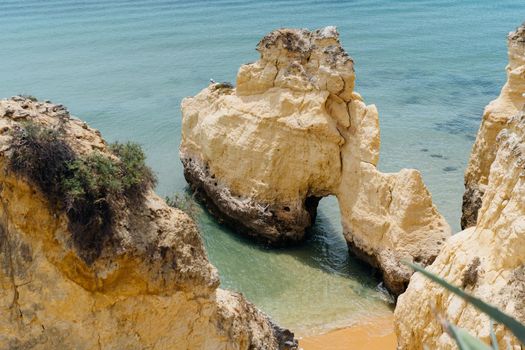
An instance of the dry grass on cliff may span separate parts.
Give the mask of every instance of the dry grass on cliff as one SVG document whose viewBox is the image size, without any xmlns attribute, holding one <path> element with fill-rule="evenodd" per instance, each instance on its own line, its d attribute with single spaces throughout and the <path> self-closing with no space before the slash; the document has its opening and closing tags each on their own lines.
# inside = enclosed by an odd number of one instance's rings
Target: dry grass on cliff
<svg viewBox="0 0 525 350">
<path fill-rule="evenodd" d="M 199 212 L 199 207 L 196 202 L 194 198 L 186 193 L 182 194 L 180 193 L 176 193 L 171 196 L 165 197 L 165 200 L 168 205 L 174 208 L 181 210 L 187 214 L 193 219 L 196 219 Z"/>
<path fill-rule="evenodd" d="M 62 127 L 46 128 L 33 123 L 28 123 L 13 132 L 12 151 L 9 168 L 15 173 L 24 177 L 39 187 L 53 205 L 59 210 L 65 211 L 69 220 L 69 227 L 80 256 L 89 264 L 101 255 L 103 244 L 112 237 L 114 220 L 118 211 L 122 209 L 122 204 L 136 206 L 142 204 L 146 191 L 157 182 L 150 168 L 145 165 L 145 156 L 140 146 L 132 143 L 117 143 L 109 146 L 114 158 L 98 152 L 85 155 L 77 155 L 68 144 Z"/>
</svg>

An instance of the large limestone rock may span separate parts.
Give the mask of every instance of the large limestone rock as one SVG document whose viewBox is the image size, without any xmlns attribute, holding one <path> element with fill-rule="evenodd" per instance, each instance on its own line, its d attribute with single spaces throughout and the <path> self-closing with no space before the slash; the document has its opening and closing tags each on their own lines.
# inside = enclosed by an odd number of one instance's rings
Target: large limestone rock
<svg viewBox="0 0 525 350">
<path fill-rule="evenodd" d="M 376 169 L 380 143 L 378 113 L 374 105 L 367 106 L 359 94 L 354 91 L 354 63 L 340 45 L 338 33 L 333 26 L 315 31 L 284 29 L 273 31 L 262 39 L 257 46 L 261 59 L 239 69 L 236 89 L 226 84 L 212 84 L 193 97 L 184 99 L 182 103 L 183 122 L 180 155 L 188 182 L 206 202 L 211 212 L 238 231 L 274 245 L 300 241 L 304 237 L 305 229 L 313 224 L 319 198 L 335 194 L 339 200 L 345 236 L 352 250 L 382 271 L 388 288 L 396 294 L 404 291 L 411 272 L 399 263 L 403 259 L 427 264 L 433 261 L 450 230 L 444 218 L 437 212 L 417 170 L 404 170 L 395 174 L 383 174 Z"/>
<path fill-rule="evenodd" d="M 507 82 L 503 87 L 498 98 L 490 103 L 485 109 L 481 125 L 473 148 L 465 175 L 465 192 L 463 198 L 463 212 L 461 223 L 463 229 L 476 225 L 478 211 L 481 206 L 482 198 L 487 186 L 491 167 L 497 152 L 496 138 L 499 133 L 506 125 L 510 118 L 520 111 L 525 103 L 525 26 L 521 26 L 516 31 L 509 34 L 508 39 L 508 49 L 509 63 L 507 67 Z"/>
<path fill-rule="evenodd" d="M 209 262 L 196 226 L 185 213 L 167 206 L 151 189 L 146 193 L 143 205 L 132 207 L 126 205 L 115 220 L 113 236 L 103 244 L 101 251 L 92 262 L 86 262 L 85 255 L 73 240 L 66 215 L 56 209 L 36 186 L 9 169 L 13 131 L 29 120 L 50 129 L 60 124 L 67 134 L 67 142 L 79 155 L 96 151 L 108 154 L 108 147 L 98 132 L 79 120 L 70 116 L 63 107 L 18 97 L 0 102 L 0 247 L 0 349 L 277 349 L 287 341 L 292 341 L 290 334 L 277 329 L 263 314 L 241 296 L 218 288 L 219 282 L 216 270 Z"/>
<path fill-rule="evenodd" d="M 467 178 L 475 172 L 484 182 L 476 226 L 467 229 L 451 237 L 429 270 L 516 318 L 525 324 L 525 112 L 515 110 L 525 91 L 523 81 L 525 44 L 523 26 L 509 36 L 509 48 L 511 60 L 508 80 L 499 99 L 488 106 L 480 129 L 467 174 Z M 395 312 L 396 331 L 400 349 L 423 349 L 424 344 L 430 349 L 456 349 L 453 341 L 442 329 L 436 318 L 437 313 L 488 342 L 489 338 L 489 319 L 471 306 L 418 274 L 414 274 L 411 279 L 407 291 L 399 297 Z M 495 330 L 501 348 L 506 350 L 508 341 L 513 349 L 523 349 L 505 328 L 498 325 Z M 521 85 L 515 83 L 521 81 Z"/>
</svg>

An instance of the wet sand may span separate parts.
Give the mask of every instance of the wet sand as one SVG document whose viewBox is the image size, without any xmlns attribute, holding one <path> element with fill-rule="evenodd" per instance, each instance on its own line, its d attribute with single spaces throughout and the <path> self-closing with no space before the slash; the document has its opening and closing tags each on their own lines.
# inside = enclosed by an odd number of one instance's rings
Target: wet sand
<svg viewBox="0 0 525 350">
<path fill-rule="evenodd" d="M 329 332 L 325 334 L 306 337 L 299 341 L 299 347 L 305 350 L 395 350 L 397 344 L 393 326 L 393 317 L 388 317 L 372 321 L 372 322 Z"/>
</svg>

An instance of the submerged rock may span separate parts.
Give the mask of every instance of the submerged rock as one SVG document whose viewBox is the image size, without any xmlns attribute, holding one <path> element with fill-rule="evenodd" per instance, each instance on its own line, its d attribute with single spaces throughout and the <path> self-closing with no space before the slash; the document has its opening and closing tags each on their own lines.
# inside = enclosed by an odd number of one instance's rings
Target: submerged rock
<svg viewBox="0 0 525 350">
<path fill-rule="evenodd" d="M 462 229 L 475 226 L 479 210 L 482 204 L 481 200 L 488 184 L 491 168 L 496 156 L 497 150 L 496 137 L 514 115 L 520 111 L 525 103 L 525 26 L 521 26 L 515 31 L 510 33 L 508 37 L 508 51 L 509 63 L 506 68 L 507 74 L 507 81 L 503 87 L 499 96 L 486 107 L 483 114 L 482 122 L 475 141 L 465 175 L 465 192 L 463 198 L 461 225 Z"/>
<path fill-rule="evenodd" d="M 439 251 L 441 244 L 450 233 L 449 227 L 432 203 L 431 197 L 416 170 L 404 170 L 395 174 L 383 174 L 376 169 L 380 143 L 378 114 L 375 105 L 367 106 L 353 88 L 355 79 L 353 61 L 342 48 L 335 26 L 312 31 L 301 29 L 279 29 L 265 36 L 257 46 L 261 59 L 239 69 L 236 88 L 222 88 L 213 83 L 195 96 L 182 101 L 183 120 L 180 153 L 187 181 L 205 202 L 212 213 L 238 231 L 273 245 L 297 242 L 303 239 L 306 228 L 313 224 L 319 199 L 329 195 L 337 195 L 345 235 L 351 250 L 381 270 L 388 289 L 397 294 L 403 291 L 412 272 L 399 262 L 405 260 L 431 263 Z"/>
<path fill-rule="evenodd" d="M 509 80 L 503 89 L 501 96 L 487 107 L 466 175 L 467 181 L 467 193 L 472 195 L 463 212 L 478 216 L 475 225 L 451 237 L 429 270 L 455 285 L 463 287 L 467 292 L 493 305 L 525 324 L 525 116 L 524 112 L 514 110 L 523 107 L 522 95 L 525 91 L 525 84 L 517 84 L 523 77 L 525 58 L 525 27 L 521 26 L 516 32 L 509 34 L 509 47 L 511 62 L 508 69 Z M 472 306 L 417 273 L 411 279 L 407 291 L 399 297 L 395 312 L 395 325 L 400 349 L 453 349 L 457 348 L 454 342 L 443 330 L 436 317 L 437 312 L 455 324 L 488 343 L 490 338 L 490 321 L 487 315 L 481 313 Z M 496 325 L 495 332 L 500 348 L 522 349 L 520 343 L 502 325 Z M 472 203 L 480 208 L 473 210 Z M 482 186 L 481 192 L 474 186 Z M 521 61 L 521 69 L 516 65 Z"/>
<path fill-rule="evenodd" d="M 63 146 L 76 157 L 95 154 L 110 159 L 115 157 L 98 132 L 79 120 L 63 113 L 63 108 L 49 103 L 19 97 L 0 101 L 0 232 L 0 349 L 257 349 L 283 349 L 287 340 L 295 344 L 292 334 L 275 326 L 268 318 L 240 295 L 219 289 L 218 272 L 209 262 L 195 224 L 185 213 L 170 207 L 147 186 L 133 205 L 119 197 L 110 222 L 111 234 L 96 237 L 100 244 L 85 241 L 92 236 L 76 237 L 68 211 L 73 209 L 58 198 L 50 198 L 43 185 L 13 171 L 12 158 L 20 145 L 13 142 L 17 130 L 29 130 L 27 125 L 38 125 L 53 140 L 57 137 L 63 138 Z M 28 114 L 18 119 L 20 109 Z M 41 174 L 43 181 L 52 174 Z"/>
</svg>

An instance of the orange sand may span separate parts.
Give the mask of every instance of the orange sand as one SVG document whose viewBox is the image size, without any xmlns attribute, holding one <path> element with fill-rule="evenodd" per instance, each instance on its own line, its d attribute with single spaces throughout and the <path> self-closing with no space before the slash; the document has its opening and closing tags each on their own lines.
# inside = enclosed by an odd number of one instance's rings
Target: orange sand
<svg viewBox="0 0 525 350">
<path fill-rule="evenodd" d="M 299 348 L 306 350 L 395 350 L 397 344 L 393 326 L 393 317 L 379 319 L 369 323 L 348 328 L 332 331 L 322 335 L 306 337 L 299 341 Z"/>
</svg>

